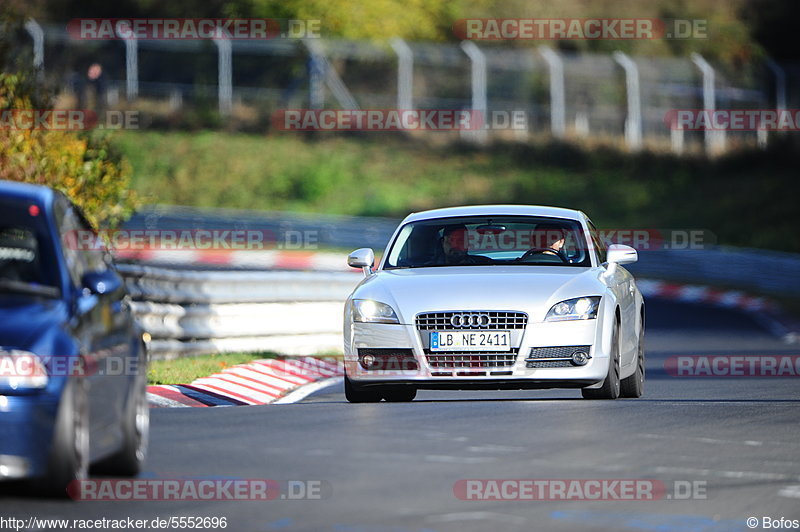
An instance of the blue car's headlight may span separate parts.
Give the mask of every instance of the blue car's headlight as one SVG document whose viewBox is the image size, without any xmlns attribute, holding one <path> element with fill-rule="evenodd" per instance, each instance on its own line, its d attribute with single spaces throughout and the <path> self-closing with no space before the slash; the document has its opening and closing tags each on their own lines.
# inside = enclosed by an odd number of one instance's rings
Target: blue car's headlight
<svg viewBox="0 0 800 532">
<path fill-rule="evenodd" d="M 559 302 L 552 306 L 545 317 L 545 321 L 587 320 L 596 318 L 599 308 L 600 296 L 585 297 L 575 298 Z"/>
<path fill-rule="evenodd" d="M 373 300 L 355 299 L 352 302 L 352 313 L 353 321 L 357 322 L 372 323 L 387 323 L 398 324 L 399 321 L 395 312 L 390 305 Z"/>
<path fill-rule="evenodd" d="M 48 375 L 47 370 L 41 358 L 30 352 L 17 350 L 7 351 L 1 350 L 0 355 L 0 388 L 15 390 L 28 390 L 45 388 L 48 383 Z"/>
</svg>

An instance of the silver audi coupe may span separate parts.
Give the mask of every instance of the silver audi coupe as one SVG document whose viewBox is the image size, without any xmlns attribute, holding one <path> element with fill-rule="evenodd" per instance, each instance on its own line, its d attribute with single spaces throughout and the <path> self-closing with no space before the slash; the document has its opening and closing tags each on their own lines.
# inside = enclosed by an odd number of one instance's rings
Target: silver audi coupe
<svg viewBox="0 0 800 532">
<path fill-rule="evenodd" d="M 642 396 L 645 376 L 644 345 L 644 302 L 632 275 L 621 266 L 638 260 L 636 249 L 613 243 L 607 249 L 590 219 L 582 212 L 563 208 L 516 205 L 487 205 L 439 209 L 409 215 L 396 230 L 376 269 L 373 250 L 363 247 L 348 256 L 349 266 L 363 269 L 365 276 L 345 302 L 344 324 L 345 392 L 349 402 L 412 401 L 418 389 L 513 389 L 580 388 L 584 399 L 636 398 Z"/>
</svg>

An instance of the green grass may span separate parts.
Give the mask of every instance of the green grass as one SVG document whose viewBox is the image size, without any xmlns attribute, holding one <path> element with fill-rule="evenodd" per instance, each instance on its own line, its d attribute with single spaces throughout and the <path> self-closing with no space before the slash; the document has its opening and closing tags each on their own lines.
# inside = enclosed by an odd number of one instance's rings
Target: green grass
<svg viewBox="0 0 800 532">
<path fill-rule="evenodd" d="M 274 353 L 224 353 L 210 355 L 164 360 L 151 361 L 148 370 L 148 381 L 149 385 L 173 384 L 188 384 L 198 378 L 206 377 L 219 372 L 226 368 L 240 364 L 244 364 L 254 360 L 276 357 Z"/>
<path fill-rule="evenodd" d="M 612 147 L 579 145 L 542 140 L 531 144 L 499 143 L 483 149 L 456 143 L 433 142 L 437 137 L 414 140 L 393 134 L 339 136 L 280 134 L 265 135 L 203 131 L 197 132 L 128 131 L 115 136 L 115 145 L 133 163 L 135 189 L 150 203 L 357 215 L 402 216 L 412 211 L 460 204 L 519 203 L 567 206 L 584 210 L 602 228 L 704 229 L 716 234 L 718 243 L 800 252 L 800 211 L 795 203 L 800 191 L 796 171 L 797 139 L 789 134 L 766 150 L 744 150 L 715 160 L 649 152 L 629 154 Z"/>
</svg>

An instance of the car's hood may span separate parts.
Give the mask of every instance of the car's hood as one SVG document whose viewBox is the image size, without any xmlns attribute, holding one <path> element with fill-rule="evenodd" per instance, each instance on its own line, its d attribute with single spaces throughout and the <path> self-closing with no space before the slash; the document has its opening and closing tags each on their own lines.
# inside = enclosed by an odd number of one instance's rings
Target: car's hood
<svg viewBox="0 0 800 532">
<path fill-rule="evenodd" d="M 62 328 L 67 318 L 66 304 L 62 300 L 22 297 L 3 294 L 0 297 L 0 347 L 29 350 L 52 329 Z"/>
<path fill-rule="evenodd" d="M 589 295 L 602 295 L 605 287 L 599 277 L 601 269 L 551 266 L 469 266 L 388 270 L 381 271 L 365 280 L 353 293 L 354 298 L 373 299 L 393 305 L 403 323 L 412 323 L 416 314 L 429 311 L 464 310 L 520 310 L 528 313 L 532 321 L 541 321 L 551 306 L 560 300 Z"/>
</svg>

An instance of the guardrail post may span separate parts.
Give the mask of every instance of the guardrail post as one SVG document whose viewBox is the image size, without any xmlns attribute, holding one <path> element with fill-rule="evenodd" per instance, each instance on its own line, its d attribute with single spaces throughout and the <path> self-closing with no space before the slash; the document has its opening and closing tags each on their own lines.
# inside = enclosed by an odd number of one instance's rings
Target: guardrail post
<svg viewBox="0 0 800 532">
<path fill-rule="evenodd" d="M 711 114 L 710 119 L 716 110 L 715 87 L 715 72 L 713 68 L 700 54 L 692 53 L 691 58 L 700 71 L 703 77 L 703 93 L 704 111 Z M 725 150 L 726 135 L 724 130 L 715 130 L 712 123 L 710 127 L 705 127 L 705 138 L 706 152 L 711 155 L 715 155 Z"/>
<path fill-rule="evenodd" d="M 409 110 L 413 109 L 413 52 L 406 42 L 400 38 L 396 37 L 389 40 L 391 46 L 398 58 L 397 110 Z"/>
<path fill-rule="evenodd" d="M 480 122 L 480 128 L 472 130 L 461 130 L 462 135 L 472 139 L 476 142 L 482 144 L 486 142 L 487 138 L 486 121 L 488 120 L 487 111 L 487 70 L 485 54 L 481 51 L 475 43 L 471 41 L 462 41 L 461 46 L 462 49 L 470 59 L 471 63 L 471 87 L 472 99 L 471 104 L 473 115 L 473 121 L 477 117 Z"/>
<path fill-rule="evenodd" d="M 625 138 L 629 149 L 636 151 L 642 148 L 642 118 L 641 105 L 639 72 L 637 64 L 628 56 L 620 51 L 614 51 L 613 56 L 614 60 L 624 68 L 626 76 L 627 114 L 625 124 Z"/>
<path fill-rule="evenodd" d="M 213 40 L 218 49 L 218 100 L 219 114 L 224 117 L 230 116 L 232 109 L 232 47 L 229 33 L 224 28 L 218 28 L 215 36 Z"/>
<path fill-rule="evenodd" d="M 560 56 L 553 50 L 545 46 L 540 46 L 539 51 L 549 66 L 550 86 L 550 93 L 551 131 L 554 137 L 561 138 L 565 137 L 566 127 L 565 91 L 563 62 Z"/>
<path fill-rule="evenodd" d="M 33 40 L 33 66 L 37 73 L 37 76 L 42 77 L 44 73 L 44 32 L 41 26 L 33 19 L 29 19 L 25 22 L 24 27 Z"/>
<path fill-rule="evenodd" d="M 125 43 L 126 53 L 126 97 L 128 101 L 134 101 L 138 96 L 139 83 L 138 80 L 138 44 L 133 31 L 128 27 L 123 31 L 120 27 L 123 23 L 118 21 L 116 29 L 117 35 L 122 35 Z"/>
</svg>

